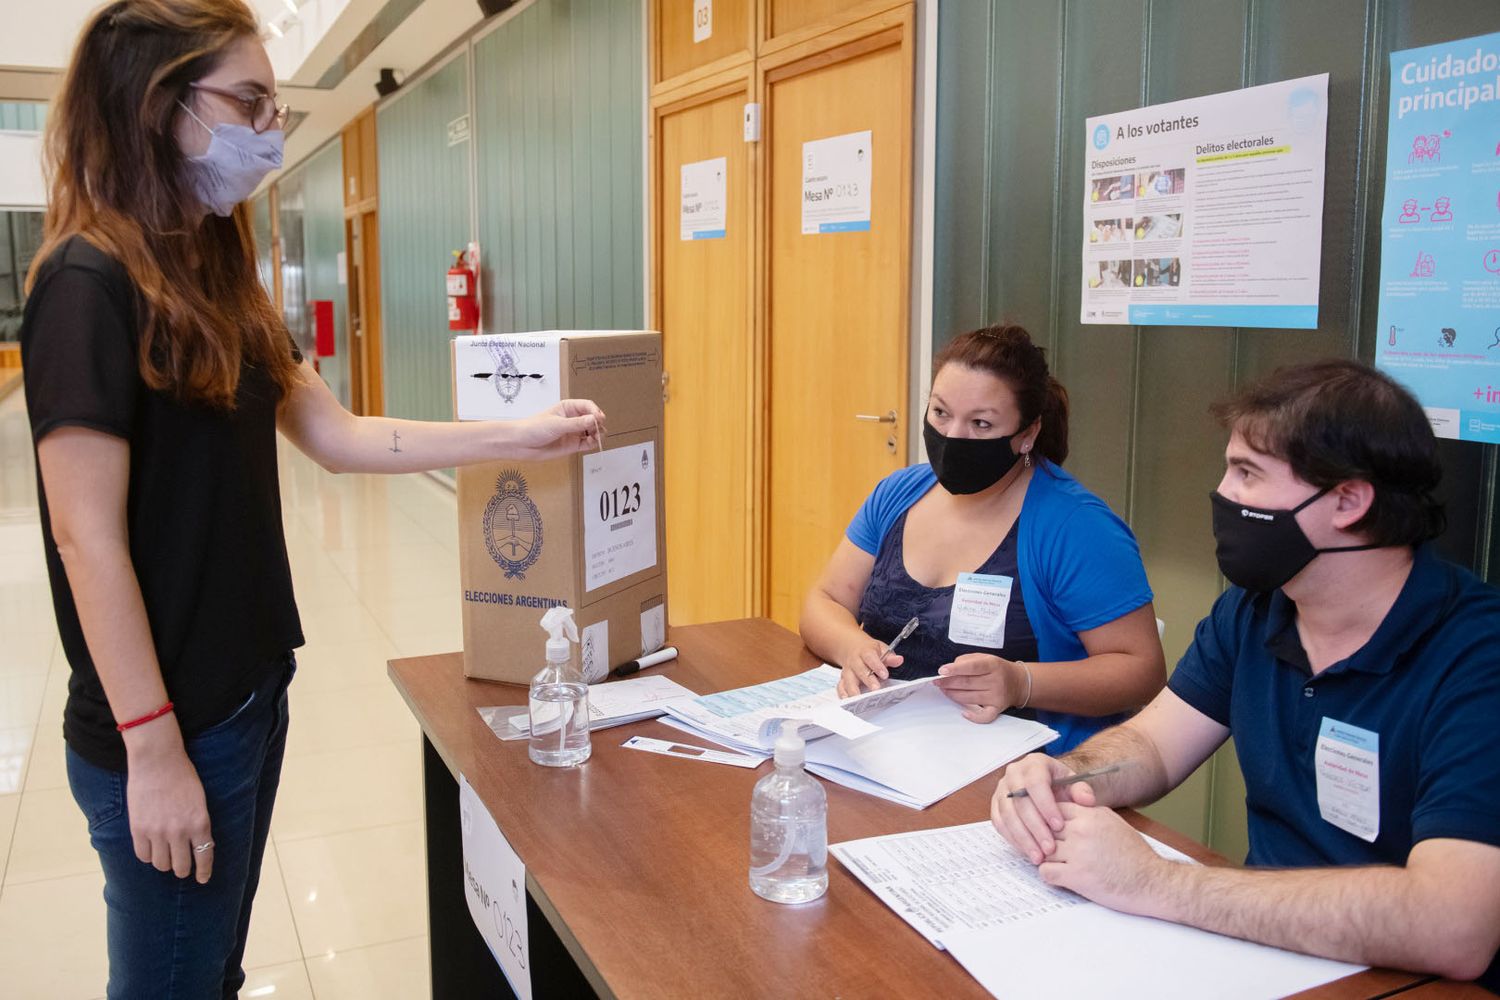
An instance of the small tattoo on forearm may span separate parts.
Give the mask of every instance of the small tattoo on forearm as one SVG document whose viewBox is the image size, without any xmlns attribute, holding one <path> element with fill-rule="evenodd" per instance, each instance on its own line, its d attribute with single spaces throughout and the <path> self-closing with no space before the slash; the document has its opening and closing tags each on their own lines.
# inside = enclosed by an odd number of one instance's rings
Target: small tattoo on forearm
<svg viewBox="0 0 1500 1000">
<path fill-rule="evenodd" d="M 393 431 L 393 444 L 388 450 L 394 453 L 399 453 L 403 450 L 399 446 L 399 440 L 400 436 L 398 431 Z"/>
</svg>

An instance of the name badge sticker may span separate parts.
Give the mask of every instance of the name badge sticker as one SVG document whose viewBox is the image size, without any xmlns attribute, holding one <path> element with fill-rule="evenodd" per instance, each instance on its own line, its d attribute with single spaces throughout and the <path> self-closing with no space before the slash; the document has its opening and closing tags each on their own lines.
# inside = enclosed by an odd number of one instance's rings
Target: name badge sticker
<svg viewBox="0 0 1500 1000">
<path fill-rule="evenodd" d="M 948 633 L 949 640 L 958 644 L 998 649 L 1004 646 L 1006 616 L 1014 582 L 1012 577 L 1006 576 L 965 573 L 959 575 L 953 598 Z"/>
<path fill-rule="evenodd" d="M 1325 821 L 1368 842 L 1374 842 L 1379 832 L 1379 735 L 1375 732 L 1323 717 L 1314 760 L 1319 811 Z"/>
</svg>

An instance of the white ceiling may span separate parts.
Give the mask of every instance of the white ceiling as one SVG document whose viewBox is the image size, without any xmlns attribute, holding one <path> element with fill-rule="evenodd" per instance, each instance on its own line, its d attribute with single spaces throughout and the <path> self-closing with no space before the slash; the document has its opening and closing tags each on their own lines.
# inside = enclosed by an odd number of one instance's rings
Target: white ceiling
<svg viewBox="0 0 1500 1000">
<path fill-rule="evenodd" d="M 387 0 L 291 0 L 299 12 L 294 16 L 284 0 L 249 0 L 263 20 L 275 20 L 285 36 L 279 39 L 268 31 L 267 48 L 281 80 L 280 98 L 310 115 L 287 140 L 286 167 L 293 166 L 328 140 L 377 97 L 374 84 L 382 67 L 395 68 L 399 77 L 417 70 L 482 19 L 476 0 L 425 0 L 335 88 L 326 91 L 309 86 L 325 73 L 384 5 Z M 100 5 L 98 0 L 2 0 L 5 29 L 0 35 L 0 100 L 47 100 L 54 96 L 77 34 L 91 12 Z"/>
</svg>

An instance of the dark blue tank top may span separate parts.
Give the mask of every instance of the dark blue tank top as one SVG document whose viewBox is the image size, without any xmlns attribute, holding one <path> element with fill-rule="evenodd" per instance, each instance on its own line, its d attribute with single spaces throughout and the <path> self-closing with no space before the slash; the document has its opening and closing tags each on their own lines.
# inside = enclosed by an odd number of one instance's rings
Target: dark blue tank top
<svg viewBox="0 0 1500 1000">
<path fill-rule="evenodd" d="M 857 617 L 865 633 L 883 642 L 890 642 L 914 614 L 921 620 L 917 630 L 899 645 L 896 653 L 906 658 L 901 666 L 891 671 L 894 678 L 908 680 L 937 674 L 938 668 L 965 653 L 987 653 L 1008 659 L 1036 662 L 1038 650 L 1037 642 L 1025 610 L 1018 573 L 1017 546 L 1019 519 L 976 573 L 1009 577 L 1014 580 L 1005 622 L 1005 645 L 1000 649 L 977 647 L 951 642 L 948 637 L 950 616 L 955 586 L 928 588 L 911 578 L 904 566 L 904 529 L 908 511 L 901 514 L 881 541 L 869 581 L 862 596 Z"/>
</svg>

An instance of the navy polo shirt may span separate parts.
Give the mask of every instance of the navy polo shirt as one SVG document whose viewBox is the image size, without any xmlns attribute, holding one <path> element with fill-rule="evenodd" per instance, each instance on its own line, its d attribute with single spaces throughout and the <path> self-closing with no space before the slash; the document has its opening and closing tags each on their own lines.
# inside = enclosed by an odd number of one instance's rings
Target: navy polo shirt
<svg viewBox="0 0 1500 1000">
<path fill-rule="evenodd" d="M 1169 688 L 1193 708 L 1231 730 L 1245 782 L 1250 846 L 1247 865 L 1287 867 L 1384 864 L 1403 865 L 1414 844 L 1429 838 L 1451 838 L 1500 845 L 1500 592 L 1422 546 L 1397 600 L 1368 643 L 1314 677 L 1295 625 L 1295 604 L 1280 591 L 1254 595 L 1234 586 L 1219 597 L 1169 681 Z M 1320 815 L 1314 766 L 1315 748 L 1325 719 L 1378 734 L 1379 824 L 1373 844 L 1329 822 Z M 1493 988 L 1500 985 L 1499 960 L 1480 980 Z"/>
</svg>

